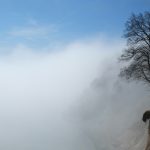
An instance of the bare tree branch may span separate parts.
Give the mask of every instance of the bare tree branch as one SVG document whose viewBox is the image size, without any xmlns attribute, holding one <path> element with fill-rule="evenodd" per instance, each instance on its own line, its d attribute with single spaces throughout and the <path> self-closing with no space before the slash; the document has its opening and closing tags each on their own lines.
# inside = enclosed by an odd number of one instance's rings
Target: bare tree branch
<svg viewBox="0 0 150 150">
<path fill-rule="evenodd" d="M 120 74 L 121 77 L 125 77 L 128 80 L 133 80 L 142 81 L 147 83 L 150 84 L 150 12 L 146 12 L 142 14 L 141 13 L 137 15 L 133 14 L 132 15 L 126 23 L 126 26 L 124 36 L 127 40 L 127 47 L 122 54 L 119 59 L 120 61 L 124 61 L 129 62 L 128 65 L 121 69 Z"/>
</svg>

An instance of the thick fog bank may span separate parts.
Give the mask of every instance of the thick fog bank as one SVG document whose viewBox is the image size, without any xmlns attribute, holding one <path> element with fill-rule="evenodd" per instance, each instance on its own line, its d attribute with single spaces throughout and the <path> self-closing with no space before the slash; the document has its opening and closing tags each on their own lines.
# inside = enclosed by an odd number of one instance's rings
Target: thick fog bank
<svg viewBox="0 0 150 150">
<path fill-rule="evenodd" d="M 93 145 L 93 149 L 103 149 L 118 150 L 122 149 L 125 150 L 136 149 L 140 150 L 145 148 L 147 140 L 147 129 L 148 125 L 142 122 L 142 116 L 144 112 L 150 108 L 150 103 L 149 99 L 150 95 L 149 91 L 150 89 L 149 87 L 140 83 L 127 83 L 118 78 L 117 75 L 119 71 L 116 67 L 116 64 L 109 66 L 105 66 L 105 68 L 102 75 L 92 83 L 90 88 L 86 90 L 84 94 L 81 96 L 80 100 L 79 105 L 75 106 L 75 110 L 74 119 L 81 125 L 82 131 L 88 141 Z"/>
<path fill-rule="evenodd" d="M 87 41 L 77 42 L 68 45 L 58 51 L 40 53 L 24 47 L 13 48 L 11 54 L 1 55 L 0 60 L 0 121 L 0 148 L 4 150 L 57 150 L 104 150 L 137 149 L 141 150 L 145 143 L 146 135 L 146 125 L 141 120 L 142 114 L 145 110 L 150 108 L 149 95 L 149 88 L 140 84 L 122 82 L 118 77 L 119 70 L 120 66 L 116 60 L 124 44 L 120 44 L 116 41 L 108 46 L 107 42 L 96 40 L 91 40 Z"/>
</svg>

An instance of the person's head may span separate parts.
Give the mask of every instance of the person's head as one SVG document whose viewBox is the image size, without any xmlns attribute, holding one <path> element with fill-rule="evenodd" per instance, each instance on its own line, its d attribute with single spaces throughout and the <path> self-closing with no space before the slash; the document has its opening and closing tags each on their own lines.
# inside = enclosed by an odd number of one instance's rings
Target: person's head
<svg viewBox="0 0 150 150">
<path fill-rule="evenodd" d="M 145 112 L 143 115 L 143 119 L 142 117 L 143 122 L 145 122 L 150 119 L 150 110 L 146 111 Z"/>
</svg>

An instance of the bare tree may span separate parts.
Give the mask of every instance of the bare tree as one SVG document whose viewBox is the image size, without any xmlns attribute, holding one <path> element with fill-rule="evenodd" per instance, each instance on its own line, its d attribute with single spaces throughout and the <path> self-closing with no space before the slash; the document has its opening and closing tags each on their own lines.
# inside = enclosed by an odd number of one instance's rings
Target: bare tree
<svg viewBox="0 0 150 150">
<path fill-rule="evenodd" d="M 121 69 L 120 74 L 121 77 L 125 77 L 128 80 L 132 80 L 143 81 L 150 84 L 150 12 L 144 12 L 146 13 L 141 14 L 143 13 L 137 14 L 139 15 L 132 14 L 128 21 L 126 22 L 126 26 L 124 36 L 127 40 L 127 47 L 123 52 L 123 53 L 120 58 L 121 61 L 126 61 L 128 62 L 126 66 L 125 67 Z"/>
<path fill-rule="evenodd" d="M 133 14 L 132 15 L 126 23 L 126 26 L 124 36 L 127 40 L 127 47 L 124 51 L 120 58 L 121 61 L 126 61 L 128 62 L 126 66 L 125 67 L 121 69 L 120 75 L 121 77 L 125 77 L 128 80 L 132 80 L 143 81 L 146 83 L 150 84 L 150 12 L 146 12 L 142 14 L 141 13 L 137 15 Z M 145 123 L 148 119 L 149 120 L 148 135 L 148 139 L 147 144 L 145 150 L 150 150 L 150 111 L 146 111 L 143 115 L 143 120 Z"/>
</svg>

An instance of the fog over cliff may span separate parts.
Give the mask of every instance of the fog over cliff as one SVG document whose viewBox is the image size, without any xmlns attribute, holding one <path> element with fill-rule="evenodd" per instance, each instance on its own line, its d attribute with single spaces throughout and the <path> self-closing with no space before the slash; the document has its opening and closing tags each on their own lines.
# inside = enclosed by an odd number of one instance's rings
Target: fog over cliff
<svg viewBox="0 0 150 150">
<path fill-rule="evenodd" d="M 37 51 L 24 45 L 19 45 L 15 47 L 11 47 L 6 54 L 1 54 L 0 59 L 0 134 L 0 148 L 4 150 L 90 150 L 130 150 L 134 149 L 141 150 L 145 145 L 147 134 L 147 126 L 141 120 L 143 112 L 150 108 L 149 95 L 149 87 L 140 83 L 131 83 L 123 81 L 118 76 L 121 64 L 117 60 L 124 46 L 124 42 L 117 40 L 111 41 L 94 38 L 73 42 L 64 46 L 61 46 L 54 50 L 48 50 L 41 52 Z"/>
</svg>

